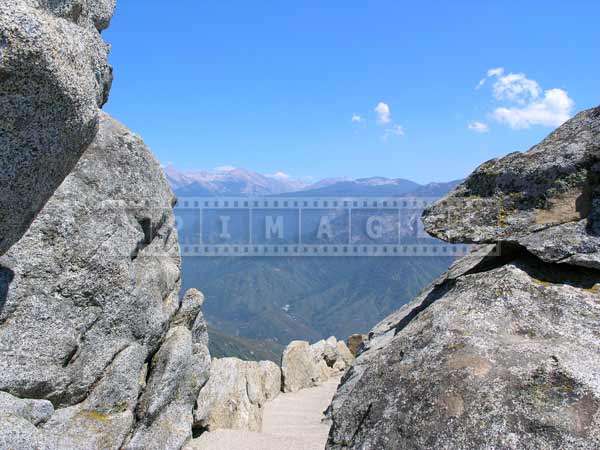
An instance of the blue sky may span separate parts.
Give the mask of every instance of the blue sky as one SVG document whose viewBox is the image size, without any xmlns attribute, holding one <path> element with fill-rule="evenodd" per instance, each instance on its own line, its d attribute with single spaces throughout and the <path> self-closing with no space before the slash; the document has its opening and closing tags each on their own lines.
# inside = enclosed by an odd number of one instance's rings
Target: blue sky
<svg viewBox="0 0 600 450">
<path fill-rule="evenodd" d="M 277 1 L 179 0 L 171 3 L 155 0 L 121 0 L 105 39 L 113 45 L 111 60 L 115 70 L 115 81 L 106 110 L 144 137 L 162 163 L 170 162 L 182 169 L 209 169 L 227 164 L 264 173 L 282 172 L 298 177 L 348 176 L 355 178 L 375 175 L 407 178 L 420 182 L 450 180 L 466 176 L 481 162 L 517 150 L 525 150 L 549 133 L 567 115 L 600 104 L 599 1 L 430 1 L 426 2 L 329 0 Z"/>
</svg>

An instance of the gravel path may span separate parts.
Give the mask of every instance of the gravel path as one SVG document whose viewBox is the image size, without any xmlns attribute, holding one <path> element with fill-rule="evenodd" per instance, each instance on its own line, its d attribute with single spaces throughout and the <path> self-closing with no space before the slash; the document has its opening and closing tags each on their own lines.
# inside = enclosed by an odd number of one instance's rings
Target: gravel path
<svg viewBox="0 0 600 450">
<path fill-rule="evenodd" d="M 294 393 L 280 395 L 274 400 L 265 405 L 263 420 L 263 431 L 259 433 L 237 430 L 219 430 L 209 433 L 205 433 L 188 446 L 186 450 L 324 450 L 330 425 L 322 422 L 323 412 L 329 405 L 337 388 L 339 381 L 338 377 L 330 380 L 321 386 L 304 390 Z"/>
</svg>

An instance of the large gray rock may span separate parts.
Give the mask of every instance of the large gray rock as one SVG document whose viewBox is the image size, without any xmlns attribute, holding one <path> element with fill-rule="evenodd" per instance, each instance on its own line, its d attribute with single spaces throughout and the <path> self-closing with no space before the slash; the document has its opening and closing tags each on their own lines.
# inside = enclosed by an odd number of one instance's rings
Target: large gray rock
<svg viewBox="0 0 600 450">
<path fill-rule="evenodd" d="M 44 417 L 33 438 L 46 440 L 60 450 L 154 449 L 179 450 L 192 435 L 193 409 L 199 390 L 207 382 L 210 365 L 206 327 L 201 311 L 203 296 L 197 291 L 189 291 L 180 305 L 178 294 L 180 283 L 180 258 L 172 206 L 175 200 L 158 163 L 140 138 L 102 113 L 99 132 L 73 170 L 38 215 L 23 238 L 1 257 L 0 297 L 0 390 L 25 402 L 50 400 L 55 410 L 51 417 Z M 26 419 L 35 425 L 36 420 L 18 408 L 4 406 L 3 415 L 11 417 L 11 426 L 0 433 L 15 442 L 27 433 Z"/>
<path fill-rule="evenodd" d="M 327 450 L 384 448 L 389 450 L 409 448 L 570 450 L 600 448 L 600 267 L 598 263 L 598 128 L 600 108 L 576 116 L 527 153 L 510 155 L 483 165 L 457 190 L 425 212 L 424 221 L 430 233 L 447 240 L 483 243 L 471 255 L 455 262 L 449 271 L 424 290 L 415 300 L 374 327 L 352 367 L 344 377 L 329 412 L 333 421 Z"/>
<path fill-rule="evenodd" d="M 107 62 L 108 46 L 101 38 L 100 31 L 108 26 L 115 4 L 115 0 L 3 0 L 0 4 L 0 226 L 0 256 L 21 237 L 45 203 L 75 165 L 97 132 L 99 108 L 106 102 L 112 80 L 112 71 Z"/>
<path fill-rule="evenodd" d="M 513 153 L 505 157 L 488 161 L 475 170 L 464 183 L 446 197 L 428 208 L 423 219 L 426 230 L 438 238 L 452 242 L 492 243 L 506 241 L 520 244 L 545 261 L 600 268 L 600 107 L 582 112 L 559 128 L 539 144 L 524 153 Z"/>
<path fill-rule="evenodd" d="M 81 402 L 117 355 L 133 343 L 139 343 L 146 354 L 154 353 L 160 344 L 170 321 L 179 308 L 180 264 L 179 251 L 171 206 L 175 200 L 158 164 L 140 138 L 112 119 L 103 114 L 99 133 L 74 170 L 56 192 L 24 236 L 0 261 L 1 269 L 13 279 L 1 289 L 7 292 L 0 313 L 0 389 L 19 397 L 49 399 L 56 407 L 71 406 Z"/>
<path fill-rule="evenodd" d="M 315 355 L 308 342 L 304 341 L 293 341 L 285 348 L 282 359 L 283 392 L 295 392 L 302 389 L 320 385 L 323 381 L 324 371 L 318 367 L 319 359 Z"/>
<path fill-rule="evenodd" d="M 453 280 L 443 280 L 400 311 L 390 329 L 392 335 L 387 342 L 376 344 L 361 354 L 344 378 L 332 406 L 333 423 L 327 448 L 331 450 L 376 448 L 395 449 L 463 448 L 480 449 L 490 448 L 551 449 L 591 449 L 600 447 L 600 338 L 596 332 L 600 327 L 600 284 L 594 289 L 590 283 L 600 282 L 600 273 L 591 281 L 572 272 L 574 279 L 570 284 L 553 281 L 553 267 L 539 266 L 535 260 L 518 260 L 507 265 L 462 276 Z"/>
<path fill-rule="evenodd" d="M 262 425 L 263 407 L 266 401 L 273 399 L 281 391 L 281 372 L 276 363 L 244 361 L 234 358 L 213 359 L 211 370 L 211 375 L 208 383 L 200 392 L 197 403 L 197 410 L 195 415 L 196 427 L 210 431 L 221 429 L 242 429 L 257 432 L 261 431 Z"/>
</svg>

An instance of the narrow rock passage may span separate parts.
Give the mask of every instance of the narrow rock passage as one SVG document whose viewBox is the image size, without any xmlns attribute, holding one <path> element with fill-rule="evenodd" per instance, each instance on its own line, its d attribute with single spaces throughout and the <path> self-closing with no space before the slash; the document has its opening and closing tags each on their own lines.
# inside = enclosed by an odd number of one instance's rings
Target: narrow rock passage
<svg viewBox="0 0 600 450">
<path fill-rule="evenodd" d="M 265 405 L 262 432 L 257 433 L 240 430 L 218 430 L 214 432 L 205 433 L 188 446 L 185 450 L 324 450 L 330 425 L 322 422 L 323 412 L 331 402 L 339 382 L 339 378 L 333 378 L 318 387 L 305 389 L 298 392 L 280 395 L 275 399 Z"/>
</svg>

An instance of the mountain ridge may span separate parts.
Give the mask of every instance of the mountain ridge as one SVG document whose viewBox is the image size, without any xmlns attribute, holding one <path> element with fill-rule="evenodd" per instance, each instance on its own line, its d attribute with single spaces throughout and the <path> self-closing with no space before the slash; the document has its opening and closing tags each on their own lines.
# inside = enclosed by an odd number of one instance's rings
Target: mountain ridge
<svg viewBox="0 0 600 450">
<path fill-rule="evenodd" d="M 446 182 L 432 182 L 425 184 L 421 184 L 408 179 L 376 176 L 353 179 L 348 177 L 330 177 L 314 182 L 310 182 L 292 177 L 280 172 L 273 175 L 267 175 L 241 168 L 229 168 L 225 170 L 211 171 L 207 170 L 181 171 L 171 164 L 163 168 L 168 180 L 177 196 L 183 197 L 190 196 L 296 196 L 303 197 L 312 196 L 319 197 L 344 195 L 348 196 L 404 196 L 411 195 L 436 197 L 446 193 L 459 184 L 462 180 L 457 180 Z"/>
</svg>

